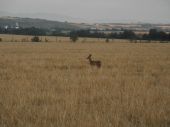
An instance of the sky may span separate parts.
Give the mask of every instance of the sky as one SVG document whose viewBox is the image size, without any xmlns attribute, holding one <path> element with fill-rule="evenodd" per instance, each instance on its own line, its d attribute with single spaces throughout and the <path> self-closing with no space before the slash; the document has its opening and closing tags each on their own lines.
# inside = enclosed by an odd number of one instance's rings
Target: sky
<svg viewBox="0 0 170 127">
<path fill-rule="evenodd" d="M 38 13 L 55 14 L 72 17 L 83 20 L 86 22 L 109 22 L 107 23 L 114 22 L 138 22 L 159 23 L 170 23 L 170 0 L 0 0 L 0 11 L 16 13 Z"/>
</svg>

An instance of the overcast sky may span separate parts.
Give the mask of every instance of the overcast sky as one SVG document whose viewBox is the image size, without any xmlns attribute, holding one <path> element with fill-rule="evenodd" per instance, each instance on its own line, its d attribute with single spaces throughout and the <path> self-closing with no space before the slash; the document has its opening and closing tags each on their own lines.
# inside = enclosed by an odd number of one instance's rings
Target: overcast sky
<svg viewBox="0 0 170 127">
<path fill-rule="evenodd" d="M 164 23 L 170 23 L 170 0 L 0 0 L 0 11 L 4 11 L 16 13 L 54 13 L 58 14 L 77 18 L 86 19 L 86 21 L 93 22 L 119 22 L 123 21 L 132 22 L 143 22 Z"/>
</svg>

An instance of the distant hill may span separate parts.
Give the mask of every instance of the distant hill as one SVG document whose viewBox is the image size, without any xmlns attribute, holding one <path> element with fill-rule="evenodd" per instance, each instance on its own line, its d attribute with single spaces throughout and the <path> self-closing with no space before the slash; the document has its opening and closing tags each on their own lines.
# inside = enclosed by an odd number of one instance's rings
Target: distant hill
<svg viewBox="0 0 170 127">
<path fill-rule="evenodd" d="M 82 20 L 82 18 L 72 17 L 67 15 L 55 13 L 46 13 L 42 12 L 34 13 L 24 13 L 22 12 L 18 13 L 12 12 L 1 11 L 0 9 L 0 17 L 5 16 L 16 17 L 20 17 L 25 18 L 23 17 L 32 18 L 45 19 L 54 21 L 65 22 L 65 21 L 77 23 L 85 22 L 89 22 L 87 20 L 83 18 Z"/>
<path fill-rule="evenodd" d="M 62 29 L 80 29 L 81 26 L 76 24 L 72 23 L 65 22 L 53 21 L 42 19 L 26 18 L 15 17 L 11 17 L 7 16 L 8 17 L 0 17 L 0 27 L 8 26 L 10 27 L 14 27 L 17 25 L 15 24 L 20 25 L 18 26 L 24 28 L 33 27 L 47 29 L 51 29 L 55 28 Z"/>
<path fill-rule="evenodd" d="M 34 27 L 44 29 L 48 29 L 52 30 L 53 29 L 72 30 L 86 29 L 97 30 L 106 31 L 110 32 L 111 31 L 113 32 L 118 31 L 118 32 L 122 30 L 123 29 L 133 30 L 135 32 L 144 33 L 149 32 L 150 29 L 155 29 L 162 30 L 162 31 L 170 33 L 170 24 L 158 24 L 140 23 L 96 23 L 92 24 L 86 23 L 72 23 L 68 22 L 54 21 L 45 19 L 33 18 L 26 18 L 7 16 L 2 16 L 4 17 L 0 17 L 0 27 L 4 27 L 6 26 L 10 27 L 14 27 L 18 26 L 23 28 L 27 28 Z"/>
</svg>

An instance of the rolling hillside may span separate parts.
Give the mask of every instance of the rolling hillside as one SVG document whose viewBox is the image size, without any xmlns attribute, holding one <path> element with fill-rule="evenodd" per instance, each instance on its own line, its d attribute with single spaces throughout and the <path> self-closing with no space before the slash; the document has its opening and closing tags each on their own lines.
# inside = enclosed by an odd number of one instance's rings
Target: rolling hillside
<svg viewBox="0 0 170 127">
<path fill-rule="evenodd" d="M 17 23 L 19 26 L 20 27 L 26 28 L 29 27 L 33 27 L 47 29 L 59 28 L 60 29 L 78 29 L 81 27 L 77 25 L 72 23 L 65 22 L 51 21 L 43 19 L 39 19 L 27 18 L 11 17 L 0 17 L 0 27 L 8 26 L 11 27 L 15 27 Z"/>
</svg>

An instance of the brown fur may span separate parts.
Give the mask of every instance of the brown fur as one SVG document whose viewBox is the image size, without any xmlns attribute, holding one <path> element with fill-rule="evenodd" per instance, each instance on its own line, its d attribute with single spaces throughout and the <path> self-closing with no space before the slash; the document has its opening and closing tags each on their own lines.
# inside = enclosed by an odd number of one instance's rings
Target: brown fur
<svg viewBox="0 0 170 127">
<path fill-rule="evenodd" d="M 96 61 L 92 60 L 91 56 L 92 58 L 92 55 L 90 53 L 89 56 L 86 58 L 88 59 L 91 66 L 98 66 L 96 67 L 101 68 L 101 61 Z"/>
</svg>

